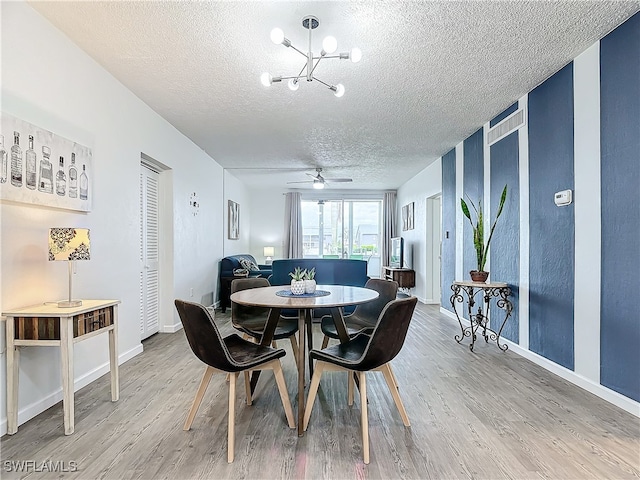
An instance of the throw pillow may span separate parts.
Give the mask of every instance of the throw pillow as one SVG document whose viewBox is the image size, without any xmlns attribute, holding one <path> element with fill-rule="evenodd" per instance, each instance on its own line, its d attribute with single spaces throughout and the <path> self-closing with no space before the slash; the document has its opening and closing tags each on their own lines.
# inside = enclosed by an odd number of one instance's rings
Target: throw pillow
<svg viewBox="0 0 640 480">
<path fill-rule="evenodd" d="M 256 264 L 249 260 L 244 258 L 239 259 L 239 261 L 242 266 L 242 267 L 250 271 L 259 271 L 259 267 Z"/>
</svg>

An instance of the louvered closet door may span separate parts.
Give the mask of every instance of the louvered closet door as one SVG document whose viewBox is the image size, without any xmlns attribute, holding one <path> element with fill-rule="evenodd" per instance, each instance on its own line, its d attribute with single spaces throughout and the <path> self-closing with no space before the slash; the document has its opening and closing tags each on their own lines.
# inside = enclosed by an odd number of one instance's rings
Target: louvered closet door
<svg viewBox="0 0 640 480">
<path fill-rule="evenodd" d="M 141 340 L 159 331 L 159 189 L 159 174 L 143 164 L 141 168 L 140 181 L 140 210 L 141 214 L 140 243 L 140 259 L 141 263 L 140 280 L 140 324 Z"/>
</svg>

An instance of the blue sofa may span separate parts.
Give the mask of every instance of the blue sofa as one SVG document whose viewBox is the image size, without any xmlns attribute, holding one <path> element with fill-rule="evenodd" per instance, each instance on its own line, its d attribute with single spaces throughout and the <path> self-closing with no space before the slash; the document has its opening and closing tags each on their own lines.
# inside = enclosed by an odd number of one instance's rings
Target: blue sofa
<svg viewBox="0 0 640 480">
<path fill-rule="evenodd" d="M 222 259 L 220 267 L 220 277 L 233 277 L 233 270 L 245 268 L 240 264 L 240 259 L 248 260 L 257 266 L 259 270 L 251 271 L 249 272 L 251 276 L 258 276 L 268 277 L 272 272 L 271 265 L 262 265 L 258 264 L 253 256 L 249 254 L 239 254 L 225 257 Z"/>
<path fill-rule="evenodd" d="M 220 307 L 223 313 L 225 312 L 227 307 L 231 306 L 230 297 L 230 289 L 231 281 L 235 278 L 233 274 L 234 270 L 246 268 L 240 262 L 241 258 L 247 260 L 258 266 L 258 270 L 249 270 L 249 277 L 268 277 L 272 274 L 271 265 L 262 265 L 258 264 L 253 256 L 248 254 L 240 254 L 224 257 L 221 262 L 219 272 L 219 283 L 220 291 L 219 295 Z"/>
<path fill-rule="evenodd" d="M 363 260 L 343 259 L 308 259 L 288 259 L 274 260 L 272 264 L 272 273 L 269 279 L 271 285 L 290 285 L 291 279 L 289 273 L 294 271 L 296 267 L 309 270 L 314 267 L 316 272 L 315 278 L 318 285 L 343 285 L 363 287 L 369 278 L 367 274 L 367 262 Z M 330 313 L 328 309 L 314 309 L 314 317 L 319 318 Z M 297 316 L 297 311 L 283 311 L 283 315 L 288 316 Z M 351 313 L 355 308 L 355 306 L 344 308 L 344 314 Z"/>
</svg>

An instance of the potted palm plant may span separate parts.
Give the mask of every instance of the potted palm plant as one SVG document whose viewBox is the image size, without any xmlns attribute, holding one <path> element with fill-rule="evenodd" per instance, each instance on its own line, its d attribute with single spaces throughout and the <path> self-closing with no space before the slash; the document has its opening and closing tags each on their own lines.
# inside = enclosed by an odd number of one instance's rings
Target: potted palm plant
<svg viewBox="0 0 640 480">
<path fill-rule="evenodd" d="M 498 218 L 502 213 L 507 193 L 507 185 L 505 185 L 501 195 L 500 201 L 496 216 L 490 230 L 489 236 L 485 245 L 484 238 L 484 220 L 482 206 L 479 200 L 477 208 L 469 197 L 469 201 L 475 213 L 476 219 L 475 224 L 472 218 L 470 211 L 464 199 L 460 198 L 462 213 L 468 218 L 473 230 L 473 238 L 477 259 L 477 270 L 471 270 L 470 275 L 473 282 L 486 282 L 489 272 L 484 271 L 490 244 Z"/>
</svg>

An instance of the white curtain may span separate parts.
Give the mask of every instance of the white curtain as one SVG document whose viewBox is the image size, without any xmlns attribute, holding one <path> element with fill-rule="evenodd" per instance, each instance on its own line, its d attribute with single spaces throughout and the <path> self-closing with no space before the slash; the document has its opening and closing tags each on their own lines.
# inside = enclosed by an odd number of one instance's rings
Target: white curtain
<svg viewBox="0 0 640 480">
<path fill-rule="evenodd" d="M 396 223 L 397 219 L 396 208 L 397 199 L 396 192 L 388 192 L 384 194 L 383 201 L 383 221 L 382 244 L 381 266 L 388 266 L 390 257 L 390 239 L 396 236 Z"/>
<path fill-rule="evenodd" d="M 285 222 L 284 243 L 283 254 L 284 258 L 303 258 L 303 239 L 301 208 L 301 196 L 299 192 L 290 192 L 286 194 L 285 205 Z"/>
</svg>

